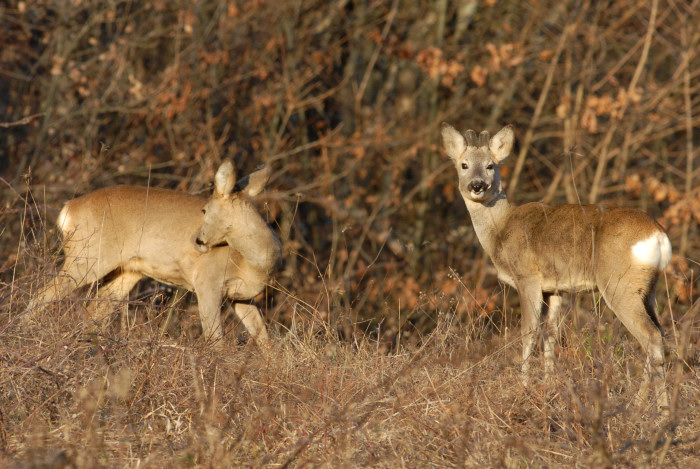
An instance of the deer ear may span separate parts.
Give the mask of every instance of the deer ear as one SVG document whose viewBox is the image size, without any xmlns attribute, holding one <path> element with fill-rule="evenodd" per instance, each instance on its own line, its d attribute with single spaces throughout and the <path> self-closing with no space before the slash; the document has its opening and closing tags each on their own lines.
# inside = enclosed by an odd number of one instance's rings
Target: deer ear
<svg viewBox="0 0 700 469">
<path fill-rule="evenodd" d="M 456 161 L 466 149 L 466 141 L 463 135 L 451 125 L 443 122 L 441 126 L 441 132 L 442 144 L 445 151 L 450 158 Z"/>
<path fill-rule="evenodd" d="M 215 176 L 215 195 L 218 197 L 228 197 L 235 186 L 236 178 L 235 169 L 230 161 L 225 161 L 219 168 Z"/>
<path fill-rule="evenodd" d="M 514 133 L 512 125 L 508 125 L 501 130 L 495 135 L 494 135 L 489 142 L 489 148 L 495 161 L 499 163 L 505 159 L 509 155 L 514 143 Z"/>
<path fill-rule="evenodd" d="M 265 187 L 269 179 L 271 174 L 271 170 L 270 166 L 266 166 L 256 171 L 247 176 L 247 184 L 241 190 L 250 197 L 256 197 Z"/>
</svg>

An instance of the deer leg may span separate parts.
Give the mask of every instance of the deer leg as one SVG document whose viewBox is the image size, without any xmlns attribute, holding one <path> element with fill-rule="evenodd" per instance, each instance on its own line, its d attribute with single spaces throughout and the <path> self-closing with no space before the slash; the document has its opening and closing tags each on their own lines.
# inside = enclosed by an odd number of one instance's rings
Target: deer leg
<svg viewBox="0 0 700 469">
<path fill-rule="evenodd" d="M 667 414 L 670 410 L 670 402 L 667 390 L 664 364 L 663 331 L 658 319 L 658 313 L 656 309 L 655 292 L 655 282 L 652 290 L 645 298 L 644 305 L 647 312 L 647 316 L 657 328 L 652 329 L 652 338 L 649 349 L 647 351 L 647 376 L 651 376 L 655 384 L 655 389 L 657 408 Z"/>
<path fill-rule="evenodd" d="M 23 320 L 29 320 L 37 314 L 45 309 L 49 303 L 60 299 L 70 292 L 78 287 L 78 283 L 71 277 L 63 272 L 60 272 L 58 275 L 51 279 L 49 283 L 44 286 L 43 290 L 32 298 L 26 308 Z"/>
<path fill-rule="evenodd" d="M 539 283 L 532 282 L 521 286 L 518 289 L 521 305 L 522 316 L 521 321 L 521 330 L 523 347 L 522 354 L 522 382 L 527 387 L 529 380 L 530 359 L 535 347 L 537 338 L 537 333 L 540 326 L 543 298 L 543 294 Z"/>
<path fill-rule="evenodd" d="M 98 300 L 89 310 L 90 316 L 97 320 L 101 320 L 112 313 L 119 305 L 114 305 L 113 302 L 122 302 L 127 298 L 129 293 L 133 288 L 144 276 L 136 272 L 122 272 L 108 283 L 98 290 Z"/>
<path fill-rule="evenodd" d="M 546 306 L 546 334 L 544 340 L 545 375 L 548 377 L 554 372 L 555 362 L 555 351 L 556 343 L 559 337 L 559 323 L 562 300 L 562 296 L 551 294 L 544 297 L 544 302 Z"/>
<path fill-rule="evenodd" d="M 49 303 L 62 299 L 71 292 L 85 285 L 96 282 L 100 278 L 105 275 L 108 271 L 101 275 L 94 268 L 94 263 L 85 258 L 67 258 L 59 273 L 46 284 L 41 292 L 31 299 L 25 311 L 24 320 L 29 320 L 38 313 L 44 310 Z"/>
<path fill-rule="evenodd" d="M 666 412 L 669 405 L 669 400 L 666 388 L 665 377 L 662 331 L 657 316 L 655 306 L 655 296 L 653 291 L 640 295 L 639 290 L 644 291 L 643 289 L 626 288 L 626 291 L 609 292 L 603 293 L 605 300 L 631 334 L 638 340 L 646 354 L 646 371 L 643 383 L 636 397 L 637 403 L 643 406 L 648 397 L 652 383 L 655 382 L 656 403 L 659 410 Z M 656 286 L 653 281 L 651 290 Z"/>
<path fill-rule="evenodd" d="M 257 307 L 252 304 L 235 302 L 234 309 L 237 315 L 243 323 L 249 334 L 259 345 L 269 343 L 269 338 L 264 321 Z"/>
<path fill-rule="evenodd" d="M 205 340 L 210 341 L 216 345 L 217 347 L 221 345 L 222 333 L 222 328 L 220 312 L 223 296 L 219 288 L 214 289 L 210 285 L 194 289 L 198 299 L 199 313 Z"/>
</svg>

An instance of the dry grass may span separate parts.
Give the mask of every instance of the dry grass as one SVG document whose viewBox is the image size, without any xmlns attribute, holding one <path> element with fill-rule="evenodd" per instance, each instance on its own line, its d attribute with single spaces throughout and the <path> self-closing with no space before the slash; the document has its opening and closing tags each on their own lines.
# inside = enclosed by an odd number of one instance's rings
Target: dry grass
<svg viewBox="0 0 700 469">
<path fill-rule="evenodd" d="M 84 318 L 88 298 L 63 301 L 31 323 L 20 326 L 21 298 L 4 303 L 0 345 L 0 430 L 3 465 L 21 467 L 162 467 L 167 465 L 222 467 L 450 467 L 454 466 L 521 467 L 601 466 L 632 467 L 683 466 L 695 461 L 698 448 L 700 387 L 694 371 L 679 360 L 676 338 L 687 340 L 688 330 L 667 334 L 669 366 L 674 408 L 669 418 L 661 417 L 651 404 L 644 410 L 630 404 L 642 377 L 641 354 L 635 342 L 610 321 L 610 311 L 567 319 L 556 374 L 549 383 L 539 378 L 527 390 L 520 385 L 517 319 L 500 333 L 481 317 L 459 323 L 446 311 L 437 311 L 439 326 L 427 336 L 405 338 L 403 344 L 386 344 L 366 335 L 340 341 L 318 314 L 299 314 L 290 331 L 273 324 L 273 346 L 265 350 L 236 340 L 237 325 L 231 324 L 222 350 L 216 352 L 191 333 L 198 320 L 194 309 L 179 310 L 180 320 L 166 327 L 167 307 L 137 302 L 129 304 L 129 321 L 118 322 L 118 314 L 101 322 Z"/>
</svg>

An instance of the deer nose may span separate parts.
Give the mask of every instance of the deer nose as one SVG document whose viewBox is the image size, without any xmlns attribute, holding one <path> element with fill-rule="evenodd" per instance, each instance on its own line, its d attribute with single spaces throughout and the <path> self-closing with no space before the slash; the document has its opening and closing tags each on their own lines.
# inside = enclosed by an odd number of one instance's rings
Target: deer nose
<svg viewBox="0 0 700 469">
<path fill-rule="evenodd" d="M 467 187 L 468 190 L 477 194 L 482 192 L 486 190 L 490 187 L 485 181 L 481 180 L 476 180 L 470 182 Z"/>
<path fill-rule="evenodd" d="M 208 251 L 209 250 L 209 246 L 207 246 L 205 242 L 198 236 L 195 239 L 195 246 L 196 250 L 203 253 Z"/>
</svg>

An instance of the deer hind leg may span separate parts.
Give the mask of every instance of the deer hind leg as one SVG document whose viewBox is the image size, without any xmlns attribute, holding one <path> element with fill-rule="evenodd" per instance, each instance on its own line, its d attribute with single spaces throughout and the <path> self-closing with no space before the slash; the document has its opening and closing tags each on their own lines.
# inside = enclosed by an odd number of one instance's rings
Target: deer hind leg
<svg viewBox="0 0 700 469">
<path fill-rule="evenodd" d="M 264 321 L 257 307 L 252 304 L 235 302 L 234 309 L 237 315 L 244 325 L 250 336 L 260 345 L 269 343 L 269 338 Z"/>
<path fill-rule="evenodd" d="M 119 273 L 115 278 L 99 289 L 97 298 L 99 298 L 90 309 L 89 307 L 89 313 L 92 318 L 97 320 L 101 320 L 110 315 L 121 305 L 125 305 L 124 301 L 128 298 L 129 293 L 133 288 L 144 277 L 141 273 L 127 271 Z"/>
<path fill-rule="evenodd" d="M 95 282 L 101 277 L 94 267 L 95 262 L 90 262 L 85 258 L 67 258 L 59 273 L 46 284 L 41 292 L 31 299 L 25 311 L 24 320 L 28 320 L 43 310 L 51 303 L 65 297 L 71 292 L 85 285 Z"/>
<path fill-rule="evenodd" d="M 521 329 L 523 349 L 522 352 L 522 381 L 525 386 L 528 386 L 530 375 L 530 360 L 536 344 L 541 320 L 543 299 L 543 294 L 539 282 L 531 282 L 519 286 L 518 291 L 520 299 L 522 315 L 521 322 Z"/>
<path fill-rule="evenodd" d="M 553 374 L 555 366 L 555 349 L 559 336 L 559 325 L 562 301 L 562 296 L 551 294 L 545 296 L 544 300 L 546 315 L 546 334 L 544 338 L 545 376 L 549 377 Z"/>
<path fill-rule="evenodd" d="M 41 291 L 34 296 L 30 301 L 25 311 L 24 319 L 27 320 L 33 317 L 39 312 L 46 308 L 48 304 L 60 299 L 79 286 L 78 282 L 73 278 L 61 271 L 46 284 Z"/>
<path fill-rule="evenodd" d="M 655 387 L 655 400 L 659 410 L 668 411 L 669 401 L 665 380 L 663 341 L 662 331 L 658 318 L 655 306 L 655 295 L 656 277 L 653 277 L 646 289 L 631 287 L 621 281 L 619 285 L 625 285 L 625 289 L 620 288 L 616 292 L 609 289 L 602 294 L 608 304 L 628 330 L 639 341 L 646 355 L 645 378 L 635 400 L 640 405 L 644 405 L 648 397 L 653 382 Z"/>
</svg>

